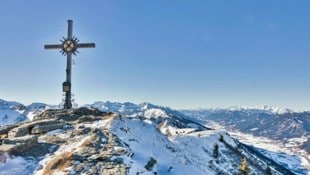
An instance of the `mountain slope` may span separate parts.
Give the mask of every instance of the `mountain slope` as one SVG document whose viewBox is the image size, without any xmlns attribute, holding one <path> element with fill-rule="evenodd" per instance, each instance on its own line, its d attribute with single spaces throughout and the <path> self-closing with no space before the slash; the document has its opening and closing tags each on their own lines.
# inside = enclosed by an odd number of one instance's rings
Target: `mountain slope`
<svg viewBox="0 0 310 175">
<path fill-rule="evenodd" d="M 27 117 L 23 114 L 24 106 L 21 104 L 17 102 L 10 102 L 3 100 L 0 99 L 0 126 L 8 125 L 10 124 L 14 124 L 22 121 L 27 120 Z"/>
<path fill-rule="evenodd" d="M 39 114 L 43 111 L 47 109 L 55 109 L 58 107 L 54 105 L 49 105 L 42 103 L 33 103 L 27 106 L 17 102 L 8 101 L 0 99 L 0 126 L 3 126 L 18 123 L 23 121 L 32 120 L 35 115 Z"/>
<path fill-rule="evenodd" d="M 193 123 L 200 123 L 196 121 L 198 120 L 188 120 L 187 116 L 177 111 L 173 110 L 169 108 L 153 105 L 148 103 L 144 103 L 139 105 L 137 105 L 130 103 L 122 103 L 101 102 L 97 102 L 88 106 L 94 107 L 100 109 L 104 111 L 108 109 L 112 109 L 116 112 L 118 112 L 122 114 L 127 117 L 134 118 L 134 117 L 143 118 L 142 116 L 148 116 L 145 118 L 152 118 L 150 114 L 151 112 L 149 111 L 156 111 L 157 115 L 157 116 L 161 116 L 164 118 L 171 115 L 171 119 L 178 118 L 186 119 L 186 120 L 190 121 L 187 126 L 188 128 L 192 127 L 196 127 L 198 126 Z M 293 163 L 294 165 L 292 169 L 298 174 L 304 174 L 305 170 L 301 168 L 300 167 L 300 162 L 297 160 L 293 159 L 293 162 L 292 161 L 284 164 L 282 165 L 286 166 L 290 163 Z M 161 129 L 162 133 L 171 135 L 171 131 L 167 132 L 167 130 L 162 130 Z M 249 154 L 256 154 L 255 156 L 258 156 L 254 150 Z M 261 155 L 263 154 L 259 153 L 258 154 L 263 157 L 268 156 L 267 154 L 265 155 Z M 203 128 L 207 130 L 211 128 L 207 127 Z M 284 174 L 287 174 L 286 170 L 283 170 Z M 279 165 L 280 167 L 282 166 L 275 162 L 275 164 Z M 127 107 L 127 104 L 129 104 L 130 108 Z M 182 132 L 177 132 L 178 135 Z M 194 132 L 198 132 L 200 128 L 199 129 Z M 248 148 L 247 150 L 253 150 L 249 148 Z M 273 157 L 276 159 L 279 157 Z M 157 119 L 155 121 L 159 119 L 157 117 Z M 287 157 L 288 159 L 291 157 Z M 283 169 L 287 169 L 287 167 L 285 168 Z M 169 122 L 172 123 L 173 125 L 173 122 Z M 246 145 L 243 146 L 247 147 Z M 264 160 L 263 163 L 261 164 L 264 164 Z M 276 110 L 279 111 L 281 110 Z M 176 117 L 179 116 L 181 117 Z M 169 129 L 172 130 L 174 129 Z M 215 131 L 218 132 L 220 131 Z M 256 161 L 255 159 L 254 162 Z"/>
<path fill-rule="evenodd" d="M 293 138 L 305 136 L 310 136 L 310 112 L 295 113 L 297 112 L 277 113 L 273 113 L 268 110 L 256 110 L 252 109 L 248 110 L 244 109 L 236 110 L 226 109 L 217 110 L 187 110 L 181 111 L 184 113 L 196 119 L 198 119 L 205 124 L 209 120 L 222 124 L 231 129 L 237 130 L 241 132 L 249 133 L 254 135 L 267 137 L 273 139 Z M 310 147 L 308 150 L 310 151 Z"/>
<path fill-rule="evenodd" d="M 222 126 L 226 129 L 236 138 L 247 144 L 269 150 L 272 152 L 266 152 L 262 151 L 265 155 L 273 157 L 277 154 L 282 157 L 285 156 L 285 159 L 277 159 L 287 166 L 292 166 L 288 159 L 296 159 L 301 164 L 309 170 L 310 170 L 310 149 L 309 145 L 310 139 L 310 112 L 302 112 L 298 113 L 290 110 L 281 110 L 282 112 L 273 111 L 269 108 L 263 109 L 255 109 L 235 108 L 233 109 L 217 109 L 183 110 L 182 112 L 189 116 L 198 120 L 202 123 L 209 125 L 218 124 Z"/>
</svg>

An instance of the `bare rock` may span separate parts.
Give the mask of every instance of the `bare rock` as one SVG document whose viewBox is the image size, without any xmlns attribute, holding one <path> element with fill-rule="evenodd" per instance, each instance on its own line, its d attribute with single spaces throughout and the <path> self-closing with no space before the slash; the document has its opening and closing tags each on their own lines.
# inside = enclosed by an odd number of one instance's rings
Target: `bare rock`
<svg viewBox="0 0 310 175">
<path fill-rule="evenodd" d="M 122 155 L 127 153 L 127 152 L 126 148 L 118 146 L 116 146 L 113 148 L 113 152 L 117 155 Z"/>
<path fill-rule="evenodd" d="M 111 164 L 107 164 L 101 173 L 101 175 L 112 175 L 110 174 L 117 175 L 126 175 L 127 169 L 125 165 L 123 164 L 119 164 L 109 163 Z"/>
<path fill-rule="evenodd" d="M 108 113 L 100 111 L 97 109 L 91 108 L 91 109 L 84 107 L 80 107 L 82 108 L 79 108 L 75 110 L 74 109 L 74 114 L 81 116 L 86 115 L 99 116 L 103 116 L 107 114 Z"/>
<path fill-rule="evenodd" d="M 52 125 L 63 124 L 59 121 L 53 120 L 39 120 L 41 121 L 37 121 L 23 124 L 10 130 L 8 133 L 8 137 L 10 138 L 19 137 L 25 136 L 32 133 L 33 128 L 38 127 L 38 126 L 41 127 L 46 126 L 47 128 L 51 128 L 53 127 L 48 127 L 48 125 Z"/>
<path fill-rule="evenodd" d="M 12 153 L 13 151 L 13 147 L 14 149 L 15 145 L 0 145 L 0 152 L 3 153 Z"/>
<path fill-rule="evenodd" d="M 19 125 L 14 124 L 16 125 L 8 125 L 0 127 L 0 135 L 5 134 L 6 134 L 12 129 L 18 126 Z"/>
<path fill-rule="evenodd" d="M 46 136 L 44 138 L 44 142 L 48 143 L 53 144 L 59 145 L 67 142 L 67 140 L 63 138 L 57 136 L 51 135 Z"/>
<path fill-rule="evenodd" d="M 78 123 L 89 122 L 100 120 L 101 120 L 103 116 L 98 116 L 86 115 L 88 116 L 83 116 L 79 117 L 78 122 Z"/>
<path fill-rule="evenodd" d="M 46 133 L 53 130 L 59 129 L 63 129 L 65 125 L 64 123 L 59 123 L 59 124 L 43 125 L 36 125 L 31 131 L 32 134 L 41 134 Z"/>
<path fill-rule="evenodd" d="M 3 139 L 2 144 L 0 147 L 0 150 L 5 152 L 20 153 L 21 153 L 36 145 L 38 142 L 38 136 L 34 135 L 27 135 L 29 136 L 20 137 L 9 139 Z"/>
<path fill-rule="evenodd" d="M 84 107 L 80 107 L 82 108 L 74 109 L 56 109 L 58 110 L 53 109 L 47 110 L 42 113 L 39 115 L 34 117 L 34 120 L 50 119 L 54 118 L 58 120 L 70 121 L 74 121 L 77 120 L 83 116 L 94 116 L 91 118 L 102 117 L 104 116 L 108 113 L 100 111 L 96 109 L 91 109 Z M 87 119 L 86 117 L 84 120 Z"/>
<path fill-rule="evenodd" d="M 27 135 L 30 133 L 32 128 L 29 126 L 30 127 L 26 126 L 22 126 L 14 128 L 8 132 L 8 136 L 9 138 L 20 137 Z"/>
<path fill-rule="evenodd" d="M 27 122 L 5 127 L 0 127 L 0 135 L 7 136 L 9 138 L 2 138 L 3 143 L 0 146 L 0 152 L 6 152 L 10 154 L 18 154 L 19 156 L 30 157 L 38 160 L 42 157 L 46 157 L 49 154 L 53 156 L 58 155 L 53 153 L 60 147 L 70 146 L 71 144 L 80 143 L 77 147 L 71 148 L 70 157 L 66 162 L 73 168 L 71 174 L 79 174 L 122 175 L 128 174 L 128 167 L 124 164 L 124 160 L 120 156 L 128 153 L 128 151 L 115 135 L 114 135 L 106 128 L 102 127 L 92 127 L 85 124 L 96 120 L 113 119 L 116 117 L 110 113 L 102 112 L 96 109 L 82 108 L 77 109 L 57 109 L 47 110 L 36 116 L 35 116 L 33 121 Z M 66 173 L 68 173 L 66 169 L 67 164 L 59 164 L 57 169 Z M 45 135 L 45 133 L 57 129 L 61 129 L 60 136 L 57 132 Z M 54 171 L 52 166 L 42 166 L 43 169 Z M 58 158 L 62 160 L 63 155 L 61 154 Z M 57 156 L 55 160 L 59 161 Z M 40 141 L 38 144 L 38 137 Z"/>
</svg>

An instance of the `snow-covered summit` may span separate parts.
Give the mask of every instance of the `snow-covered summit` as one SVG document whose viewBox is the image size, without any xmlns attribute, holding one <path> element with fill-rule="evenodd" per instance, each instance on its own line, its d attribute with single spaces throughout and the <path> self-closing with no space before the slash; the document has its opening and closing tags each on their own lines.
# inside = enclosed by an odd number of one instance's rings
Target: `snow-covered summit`
<svg viewBox="0 0 310 175">
<path fill-rule="evenodd" d="M 87 107 L 95 108 L 99 109 L 103 111 L 118 112 L 125 114 L 129 114 L 137 111 L 138 107 L 137 105 L 129 102 L 122 103 L 116 102 L 105 101 L 107 102 L 96 101 L 98 102 L 93 102 L 95 103 L 84 105 Z"/>
<path fill-rule="evenodd" d="M 14 124 L 22 121 L 27 120 L 27 118 L 23 113 L 25 107 L 20 103 L 16 102 L 7 101 L 0 99 L 0 126 L 8 125 L 10 124 Z"/>
<path fill-rule="evenodd" d="M 20 107 L 18 106 L 23 106 L 21 103 L 13 101 L 8 101 L 1 99 L 0 100 L 0 109 L 10 109 L 8 108 L 12 109 Z"/>
<path fill-rule="evenodd" d="M 38 114 L 47 109 L 53 109 L 57 108 L 57 106 L 49 105 L 42 103 L 33 103 L 29 105 L 26 106 L 18 102 L 12 101 L 8 101 L 1 99 L 0 100 L 0 124 L 1 126 L 6 125 L 13 124 L 24 121 L 28 120 L 32 120 L 33 116 L 34 116 Z"/>
</svg>

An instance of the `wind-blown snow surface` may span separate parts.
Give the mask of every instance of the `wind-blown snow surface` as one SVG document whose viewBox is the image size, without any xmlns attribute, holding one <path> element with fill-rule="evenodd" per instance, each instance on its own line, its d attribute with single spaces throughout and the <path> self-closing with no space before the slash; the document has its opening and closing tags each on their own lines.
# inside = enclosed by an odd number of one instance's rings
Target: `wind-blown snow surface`
<svg viewBox="0 0 310 175">
<path fill-rule="evenodd" d="M 4 160 L 5 158 L 5 163 L 2 163 L 0 160 L 0 174 L 3 175 L 19 175 L 32 174 L 32 171 L 30 171 L 36 167 L 36 163 L 30 160 L 26 160 L 23 158 L 19 156 L 15 157 L 11 157 L 7 154 L 3 154 L 0 159 Z"/>
<path fill-rule="evenodd" d="M 219 142 L 219 132 L 210 130 L 191 133 L 185 133 L 190 131 L 190 129 L 185 130 L 175 128 L 170 130 L 173 133 L 185 131 L 182 135 L 173 135 L 169 138 L 159 132 L 152 121 L 147 119 L 143 121 L 136 119 L 131 119 L 125 118 L 122 120 L 115 120 L 112 124 L 111 131 L 119 137 L 126 144 L 133 154 L 131 158 L 125 157 L 126 163 L 131 167 L 128 174 L 135 174 L 138 172 L 148 174 L 153 174 L 153 172 L 157 172 L 159 174 L 173 174 L 177 175 L 184 174 L 195 174 L 199 175 L 210 174 L 216 174 L 216 171 L 209 168 L 207 164 L 214 159 L 212 156 L 213 145 L 217 142 L 220 146 L 220 152 L 227 150 L 224 145 Z M 220 170 L 224 173 L 229 174 L 228 172 L 234 171 L 237 168 L 232 166 L 234 158 L 227 155 L 226 160 L 222 162 L 222 167 L 227 167 Z M 144 167 L 151 157 L 157 160 L 157 164 L 151 172 L 147 172 Z M 225 137 L 225 140 L 231 142 L 232 145 L 235 145 L 233 140 L 229 137 Z M 121 130 L 120 128 L 126 128 Z"/>
</svg>

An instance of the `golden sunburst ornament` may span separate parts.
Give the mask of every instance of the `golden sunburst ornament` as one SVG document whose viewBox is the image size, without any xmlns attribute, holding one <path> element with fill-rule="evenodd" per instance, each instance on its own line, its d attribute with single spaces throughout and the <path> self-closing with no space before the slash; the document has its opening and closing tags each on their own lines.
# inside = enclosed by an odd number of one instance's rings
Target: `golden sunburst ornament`
<svg viewBox="0 0 310 175">
<path fill-rule="evenodd" d="M 64 37 L 62 41 L 61 39 L 62 45 L 62 49 L 61 51 L 63 55 L 66 55 L 68 53 L 73 53 L 75 56 L 77 51 L 78 53 L 77 49 L 78 39 L 75 37 L 71 38 L 73 39 L 65 39 Z"/>
</svg>

